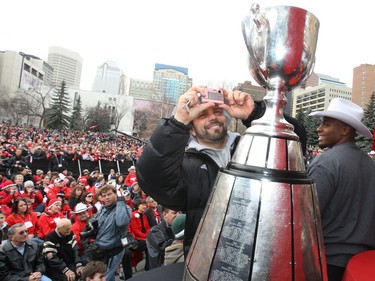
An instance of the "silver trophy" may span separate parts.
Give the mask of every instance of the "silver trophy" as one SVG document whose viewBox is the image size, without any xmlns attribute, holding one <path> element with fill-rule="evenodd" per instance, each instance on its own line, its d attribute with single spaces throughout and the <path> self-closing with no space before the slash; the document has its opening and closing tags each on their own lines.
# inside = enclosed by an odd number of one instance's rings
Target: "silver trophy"
<svg viewBox="0 0 375 281">
<path fill-rule="evenodd" d="M 306 10 L 288 6 L 280 6 L 260 9 L 259 5 L 254 4 L 249 15 L 242 23 L 244 37 L 249 54 L 249 68 L 254 79 L 268 91 L 264 99 L 267 106 L 265 114 L 261 119 L 253 122 L 243 135 L 228 167 L 219 172 L 206 208 L 186 260 L 184 280 L 276 280 L 327 280 L 324 250 L 318 205 L 314 182 L 307 177 L 299 138 L 293 131 L 293 126 L 283 119 L 283 108 L 286 103 L 285 93 L 305 81 L 313 70 L 319 25 L 318 19 Z"/>
</svg>

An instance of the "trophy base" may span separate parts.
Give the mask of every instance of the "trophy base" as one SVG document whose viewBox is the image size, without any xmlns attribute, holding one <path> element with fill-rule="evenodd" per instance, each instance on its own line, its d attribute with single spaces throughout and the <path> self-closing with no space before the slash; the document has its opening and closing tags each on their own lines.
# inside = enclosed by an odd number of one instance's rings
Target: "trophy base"
<svg viewBox="0 0 375 281">
<path fill-rule="evenodd" d="M 322 270 L 325 261 L 321 251 L 323 245 L 319 235 L 320 222 L 316 203 L 317 199 L 313 182 L 306 177 L 294 178 L 286 176 L 287 173 L 257 175 L 253 176 L 247 171 L 242 171 L 228 169 L 219 172 L 215 186 L 187 258 L 184 280 L 188 281 L 219 280 L 268 280 L 309 280 L 313 281 L 324 280 Z"/>
</svg>

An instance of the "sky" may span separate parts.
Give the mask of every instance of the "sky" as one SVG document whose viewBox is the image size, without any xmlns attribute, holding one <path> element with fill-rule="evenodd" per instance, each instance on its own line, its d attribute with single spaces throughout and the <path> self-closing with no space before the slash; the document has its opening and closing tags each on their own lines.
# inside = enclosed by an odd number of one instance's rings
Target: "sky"
<svg viewBox="0 0 375 281">
<path fill-rule="evenodd" d="M 81 82 L 81 89 L 90 90 L 98 67 L 106 61 L 115 61 L 128 78 L 152 80 L 155 63 L 187 67 L 195 85 L 206 85 L 212 87 L 226 85 L 234 86 L 246 80 L 253 80 L 248 70 L 247 61 L 247 52 L 242 34 L 241 23 L 243 19 L 249 12 L 253 1 L 237 0 L 191 0 L 187 1 L 173 0 L 63 0 L 8 0 L 2 2 L 0 21 L 0 51 L 9 50 L 31 54 L 47 61 L 49 47 L 54 46 L 62 47 L 80 54 L 83 59 Z M 292 0 L 286 1 L 260 0 L 256 2 L 263 8 L 278 5 L 296 6 L 307 10 L 312 13 L 319 19 L 320 25 L 316 57 L 315 72 L 336 77 L 351 87 L 353 68 L 366 63 L 375 65 L 375 38 L 372 26 L 375 3 L 367 0 L 347 1 L 334 1 Z"/>
</svg>

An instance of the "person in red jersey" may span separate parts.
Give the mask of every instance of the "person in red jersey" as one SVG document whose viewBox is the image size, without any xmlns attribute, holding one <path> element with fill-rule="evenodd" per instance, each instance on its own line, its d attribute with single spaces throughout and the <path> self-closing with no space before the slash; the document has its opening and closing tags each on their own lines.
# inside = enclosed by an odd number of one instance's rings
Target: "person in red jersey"
<svg viewBox="0 0 375 281">
<path fill-rule="evenodd" d="M 64 218 L 64 216 L 61 212 L 61 201 L 55 198 L 49 201 L 47 209 L 43 212 L 39 219 L 37 224 L 38 232 L 38 236 L 42 239 L 44 239 L 46 235 L 52 231 L 56 228 L 56 223 L 63 218 Z"/>
<path fill-rule="evenodd" d="M 6 219 L 7 225 L 12 226 L 18 223 L 21 223 L 25 225 L 28 231 L 28 239 L 33 238 L 37 236 L 37 225 L 38 219 L 36 214 L 28 209 L 27 200 L 26 198 L 17 198 L 14 203 L 12 208 L 12 212 Z"/>
</svg>

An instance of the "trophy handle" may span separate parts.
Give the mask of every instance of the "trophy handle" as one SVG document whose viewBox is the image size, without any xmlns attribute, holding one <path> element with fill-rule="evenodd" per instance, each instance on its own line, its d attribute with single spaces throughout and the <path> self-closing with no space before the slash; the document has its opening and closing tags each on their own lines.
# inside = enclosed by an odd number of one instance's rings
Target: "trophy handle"
<svg viewBox="0 0 375 281">
<path fill-rule="evenodd" d="M 259 12 L 260 12 L 260 5 L 256 3 L 253 3 L 251 7 L 250 12 L 252 15 L 253 21 L 255 24 L 257 28 L 257 32 L 259 36 L 260 35 L 262 34 L 262 25 L 263 27 L 265 22 L 264 17 L 261 16 Z"/>
<path fill-rule="evenodd" d="M 260 8 L 259 4 L 255 3 L 253 3 L 250 10 L 250 15 L 245 17 L 242 23 L 242 29 L 245 41 L 249 51 L 249 46 L 251 46 L 251 31 L 252 29 L 251 22 L 255 23 L 257 35 L 261 37 L 262 34 L 264 29 L 267 25 L 267 22 L 260 12 Z"/>
<path fill-rule="evenodd" d="M 260 62 L 257 58 L 257 54 L 253 48 L 254 44 L 253 40 L 261 42 L 263 41 L 258 39 L 266 36 L 269 29 L 269 25 L 267 19 L 257 3 L 253 3 L 251 7 L 249 15 L 244 18 L 242 22 L 242 31 L 243 35 L 249 55 L 252 64 L 257 65 L 256 69 L 263 69 L 263 62 Z M 261 85 L 266 85 L 266 89 L 269 84 L 264 74 L 260 73 L 254 69 L 249 65 L 250 71 L 255 80 Z M 266 43 L 262 51 L 261 52 L 265 53 L 261 56 L 266 57 L 268 52 L 266 47 L 267 43 Z"/>
</svg>

